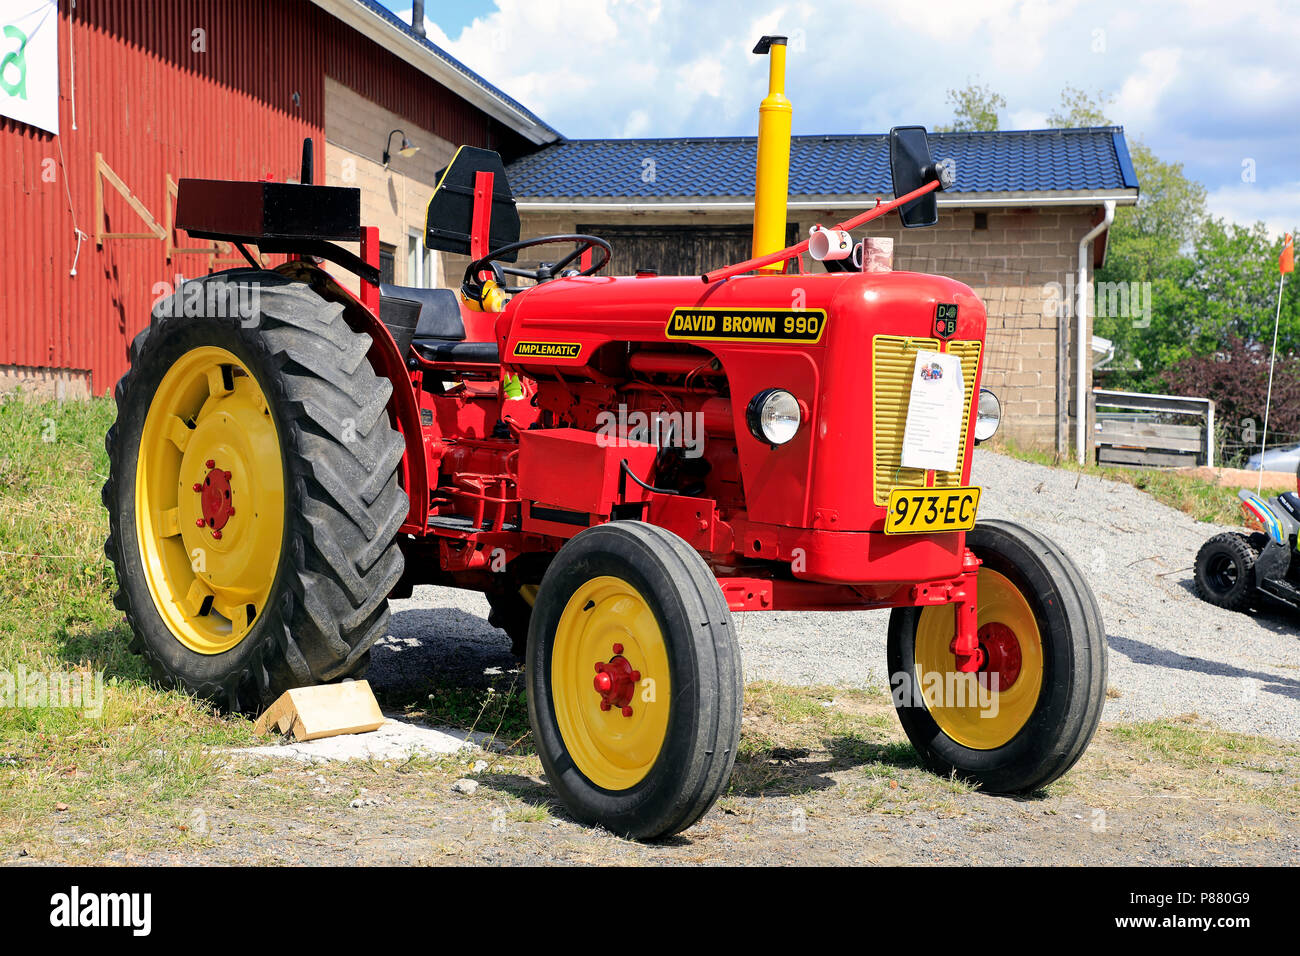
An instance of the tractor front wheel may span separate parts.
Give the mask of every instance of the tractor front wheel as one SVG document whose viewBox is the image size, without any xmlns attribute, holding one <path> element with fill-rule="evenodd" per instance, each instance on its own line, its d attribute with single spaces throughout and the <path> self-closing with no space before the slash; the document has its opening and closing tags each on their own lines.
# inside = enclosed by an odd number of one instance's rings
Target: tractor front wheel
<svg viewBox="0 0 1300 956">
<path fill-rule="evenodd" d="M 1064 774 L 1083 753 L 1099 722 L 1106 686 L 1106 638 L 1098 606 L 1092 591 L 1073 562 L 1051 541 L 1010 521 L 979 522 L 967 536 L 967 545 L 979 560 L 977 627 L 984 662 L 979 673 L 959 673 L 951 646 L 955 633 L 955 610 L 951 605 L 893 610 L 888 633 L 888 657 L 895 707 L 905 732 L 926 763 L 937 772 L 973 781 L 990 792 L 1017 793 L 1036 791 Z"/>
<path fill-rule="evenodd" d="M 136 638 L 131 647 L 146 658 L 158 682 L 183 689 L 231 711 L 258 710 L 287 689 L 364 674 L 371 644 L 386 631 L 388 594 L 401 574 L 404 560 L 394 537 L 409 508 L 397 474 L 405 446 L 386 415 L 392 384 L 376 375 L 366 358 L 371 339 L 346 325 L 342 305 L 327 302 L 305 285 L 270 272 L 236 270 L 188 283 L 155 308 L 151 323 L 130 346 L 130 369 L 116 387 L 118 417 L 108 434 L 109 476 L 102 492 L 111 527 L 105 550 L 117 573 L 116 607 L 124 611 Z"/>
<path fill-rule="evenodd" d="M 526 660 L 529 712 L 535 742 L 548 779 L 574 818 L 631 838 L 654 839 L 677 833 L 700 819 L 726 787 L 739 741 L 743 687 L 740 659 L 729 612 L 715 578 L 696 551 L 670 532 L 641 522 L 619 521 L 583 530 L 560 550 L 543 578 L 532 611 Z"/>
</svg>

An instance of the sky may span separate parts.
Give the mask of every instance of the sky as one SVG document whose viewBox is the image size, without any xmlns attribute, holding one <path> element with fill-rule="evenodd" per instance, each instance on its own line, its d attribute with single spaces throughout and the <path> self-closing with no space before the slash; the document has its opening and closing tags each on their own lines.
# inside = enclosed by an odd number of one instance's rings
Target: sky
<svg viewBox="0 0 1300 956">
<path fill-rule="evenodd" d="M 1300 0 L 818 0 L 425 0 L 428 38 L 526 106 L 567 137 L 753 135 L 759 101 L 766 92 L 766 59 L 749 52 L 765 32 L 790 36 L 786 91 L 793 103 L 795 134 L 882 132 L 895 125 L 922 124 L 932 128 L 953 118 L 945 91 L 976 81 L 1004 95 L 1003 129 L 1041 129 L 1067 85 L 1109 97 L 1108 116 L 1166 161 L 1182 162 L 1188 175 L 1206 185 L 1210 213 L 1245 225 L 1262 219 L 1275 234 L 1300 225 Z M 411 0 L 383 0 L 409 21 Z"/>
</svg>

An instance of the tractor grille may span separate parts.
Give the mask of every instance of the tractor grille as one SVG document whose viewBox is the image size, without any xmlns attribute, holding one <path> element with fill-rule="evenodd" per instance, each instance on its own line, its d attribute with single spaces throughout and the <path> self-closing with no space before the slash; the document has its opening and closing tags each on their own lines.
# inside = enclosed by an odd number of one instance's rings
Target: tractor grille
<svg viewBox="0 0 1300 956">
<path fill-rule="evenodd" d="M 886 504 L 891 491 L 896 488 L 920 488 L 926 486 L 926 471 L 901 467 L 901 454 L 916 352 L 921 349 L 939 351 L 941 343 L 939 339 L 880 335 L 873 338 L 874 384 L 873 407 L 874 435 L 874 502 L 880 505 Z M 979 363 L 981 343 L 977 341 L 960 341 L 948 343 L 948 351 L 961 357 L 965 387 L 965 398 L 957 472 L 935 472 L 935 488 L 959 487 L 964 464 L 964 453 L 975 381 Z"/>
</svg>

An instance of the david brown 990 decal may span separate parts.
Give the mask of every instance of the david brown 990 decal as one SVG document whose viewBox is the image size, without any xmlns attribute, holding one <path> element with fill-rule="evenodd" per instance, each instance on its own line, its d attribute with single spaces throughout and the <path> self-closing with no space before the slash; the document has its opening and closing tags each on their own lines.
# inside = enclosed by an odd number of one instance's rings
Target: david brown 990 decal
<svg viewBox="0 0 1300 956">
<path fill-rule="evenodd" d="M 671 314 L 665 332 L 669 339 L 751 342 L 768 342 L 788 344 L 815 344 L 820 341 L 827 320 L 825 311 L 820 309 L 799 310 L 676 308 Z"/>
<path fill-rule="evenodd" d="M 580 356 L 582 347 L 580 343 L 520 341 L 516 343 L 512 353 L 513 357 L 520 358 L 559 358 L 576 359 Z"/>
</svg>

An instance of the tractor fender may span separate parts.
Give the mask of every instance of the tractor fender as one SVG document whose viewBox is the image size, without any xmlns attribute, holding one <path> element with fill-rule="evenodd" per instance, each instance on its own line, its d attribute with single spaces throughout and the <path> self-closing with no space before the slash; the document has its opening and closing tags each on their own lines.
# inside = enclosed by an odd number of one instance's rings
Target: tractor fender
<svg viewBox="0 0 1300 956">
<path fill-rule="evenodd" d="M 409 511 L 401 531 L 423 534 L 427 526 L 429 494 L 427 466 L 418 400 L 407 369 L 405 358 L 386 326 L 347 289 L 325 270 L 310 261 L 292 260 L 272 270 L 282 275 L 308 284 L 323 298 L 343 304 L 345 321 L 354 332 L 362 332 L 370 336 L 372 344 L 367 357 L 376 373 L 391 382 L 392 392 L 388 405 L 390 420 L 403 436 L 405 448 L 402 464 L 402 482 L 410 501 Z"/>
</svg>

